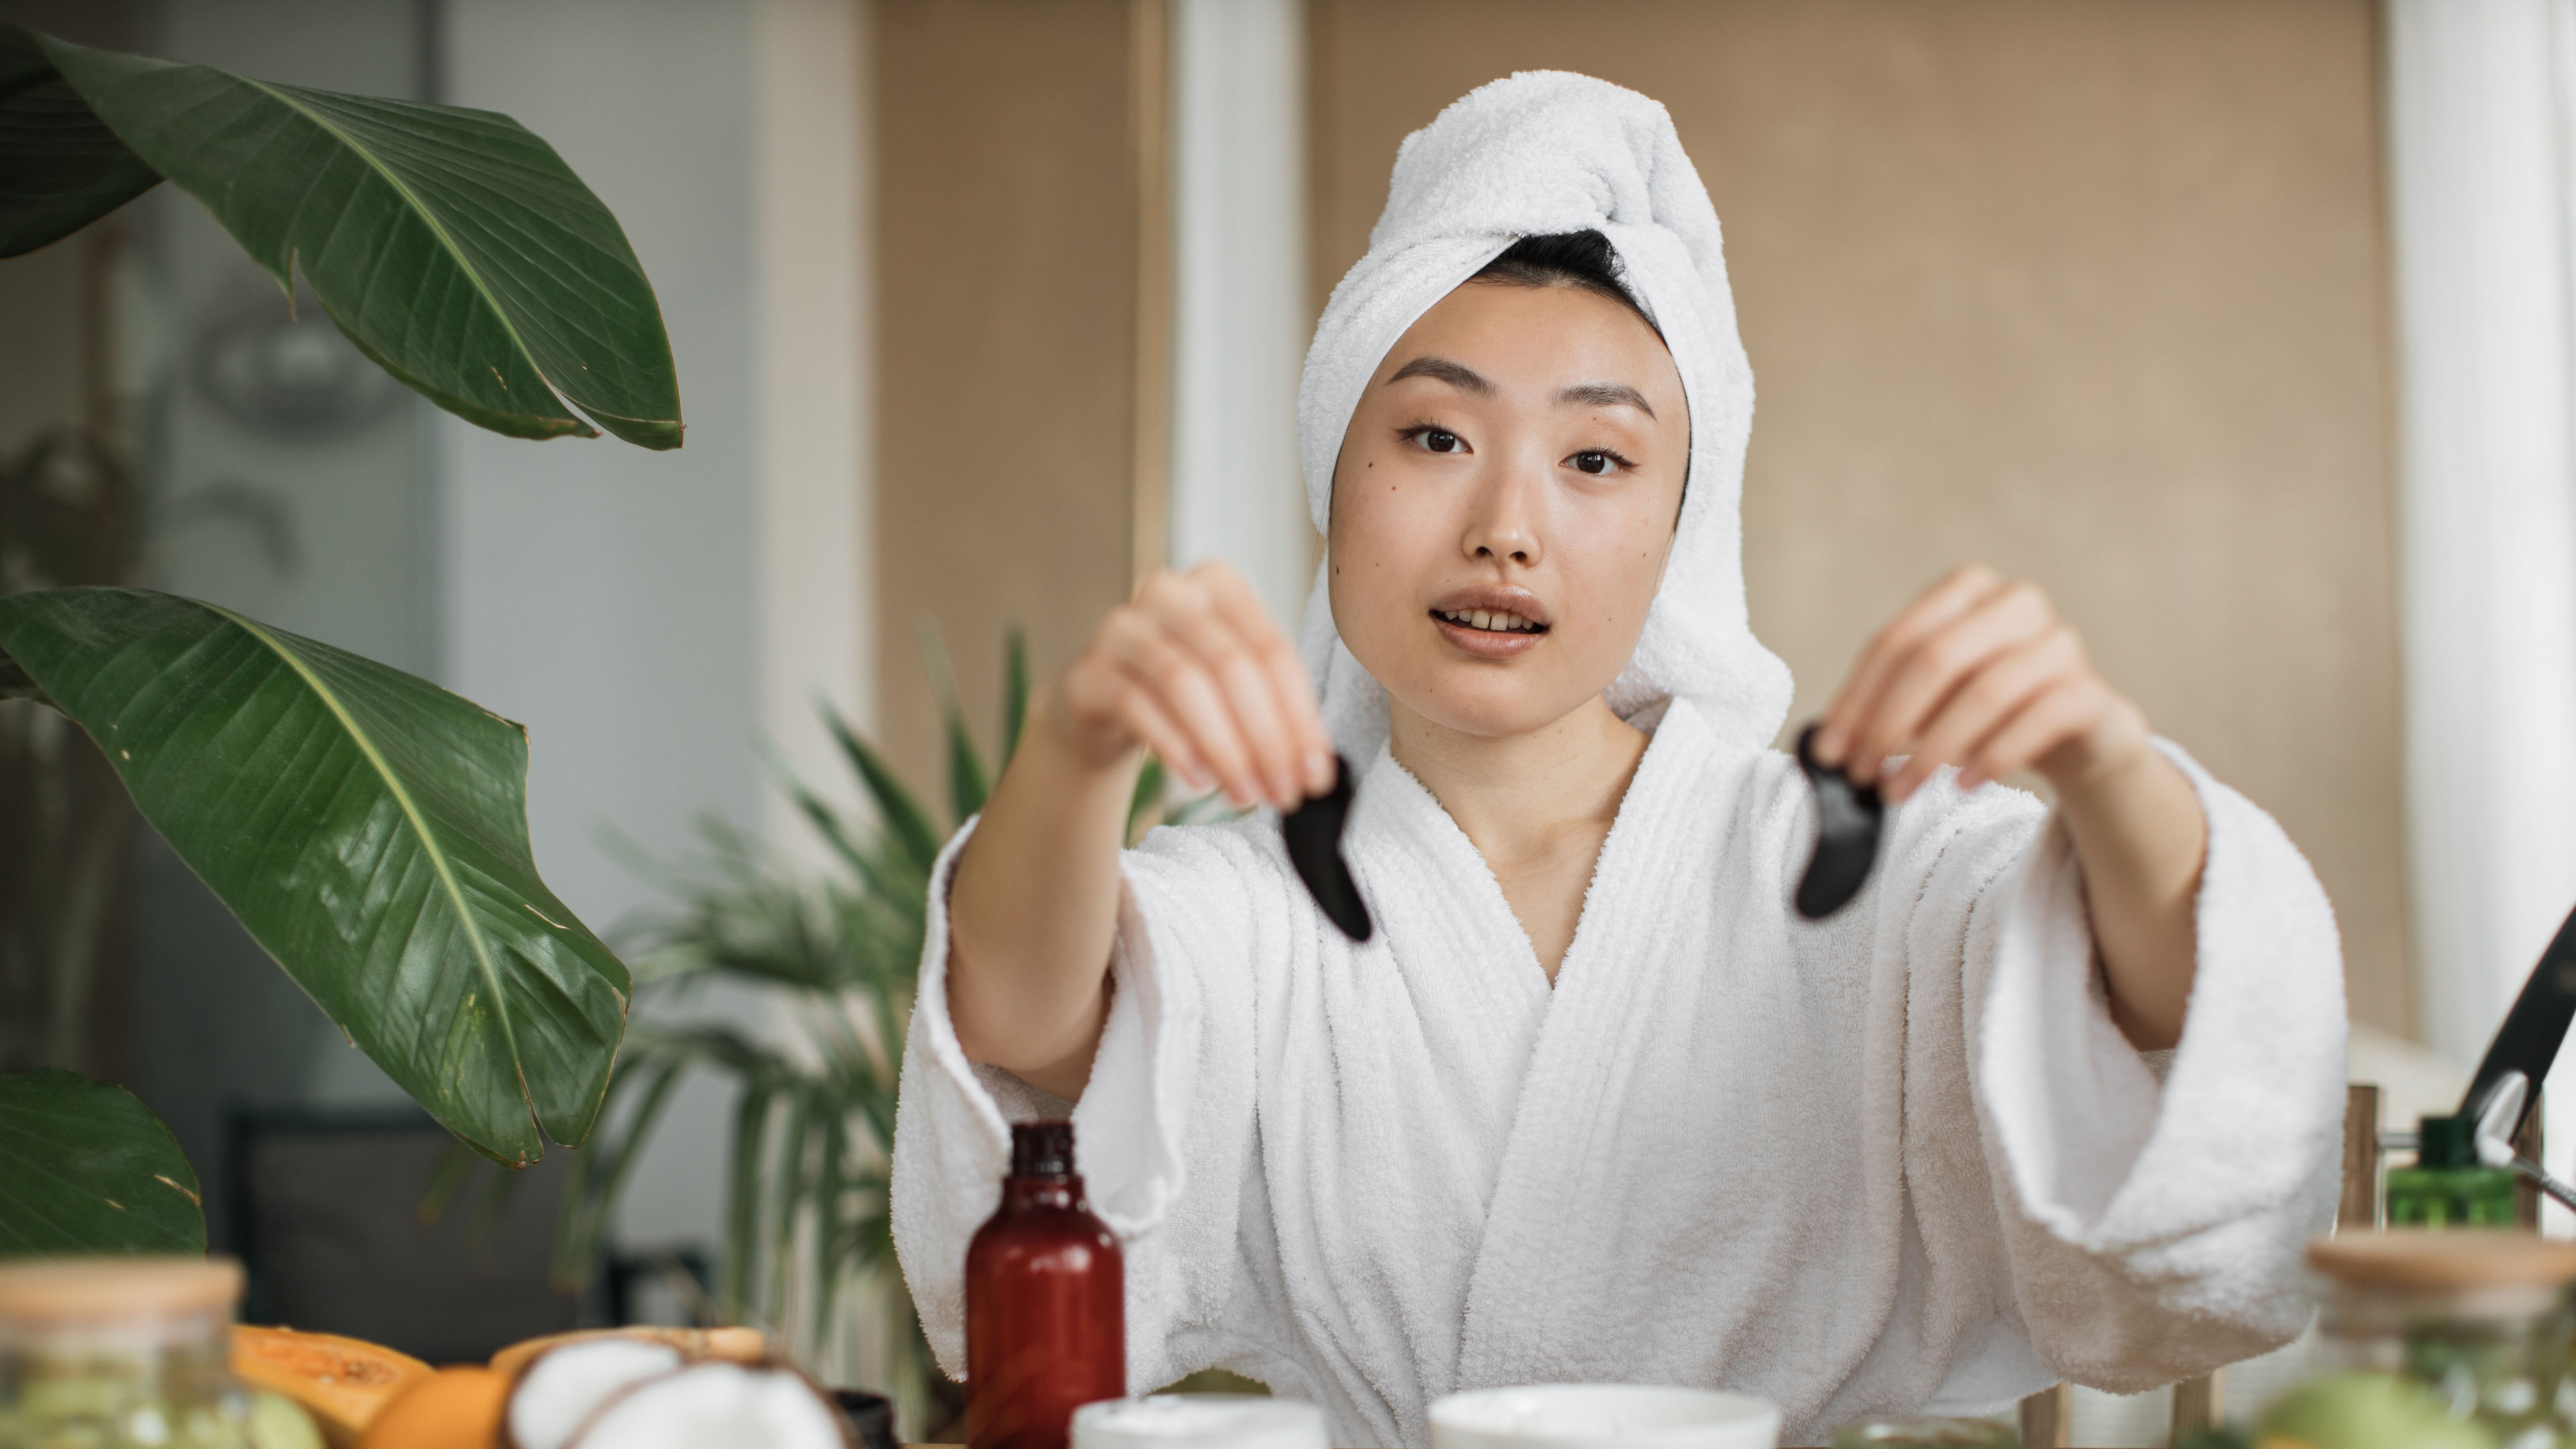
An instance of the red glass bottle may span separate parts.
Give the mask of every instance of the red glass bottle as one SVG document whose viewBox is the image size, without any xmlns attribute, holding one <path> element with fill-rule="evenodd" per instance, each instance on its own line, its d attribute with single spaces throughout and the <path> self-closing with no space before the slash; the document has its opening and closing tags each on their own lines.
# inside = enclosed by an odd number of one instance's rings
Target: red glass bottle
<svg viewBox="0 0 2576 1449">
<path fill-rule="evenodd" d="M 1048 1122 L 1013 1126 L 1013 1160 L 997 1212 L 977 1232 L 968 1251 L 966 1269 L 967 1398 L 966 1431 L 970 1449 L 1066 1449 L 1072 1413 L 1081 1404 L 1126 1395 L 1123 1257 L 1114 1234 L 1088 1210 L 1074 1165 L 1071 1123 Z"/>
</svg>

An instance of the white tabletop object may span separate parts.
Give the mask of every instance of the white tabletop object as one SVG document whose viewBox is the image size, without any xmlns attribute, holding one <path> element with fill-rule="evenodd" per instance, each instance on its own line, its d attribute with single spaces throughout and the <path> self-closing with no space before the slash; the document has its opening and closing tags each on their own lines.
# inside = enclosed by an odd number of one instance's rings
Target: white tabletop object
<svg viewBox="0 0 2576 1449">
<path fill-rule="evenodd" d="M 1167 1394 L 1090 1403 L 1077 1409 L 1072 1422 L 1071 1449 L 1328 1449 L 1324 1415 L 1312 1404 L 1256 1395 L 1216 1394 Z"/>
<path fill-rule="evenodd" d="M 1449 1395 L 1435 1401 L 1430 1412 L 1432 1449 L 1708 1449 L 1776 1449 L 1782 1420 L 1775 1406 L 1748 1396 L 1701 1389 L 1619 1385 L 1548 1385 L 1490 1389 Z"/>
</svg>

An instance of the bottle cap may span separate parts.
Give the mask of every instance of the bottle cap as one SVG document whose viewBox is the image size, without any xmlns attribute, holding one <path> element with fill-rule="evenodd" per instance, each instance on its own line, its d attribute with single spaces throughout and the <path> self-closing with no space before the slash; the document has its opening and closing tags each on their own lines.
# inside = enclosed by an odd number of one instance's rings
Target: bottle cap
<svg viewBox="0 0 2576 1449">
<path fill-rule="evenodd" d="M 1074 1175 L 1073 1127 L 1068 1121 L 1013 1124 L 1011 1175 L 1015 1177 L 1064 1178 Z"/>
<path fill-rule="evenodd" d="M 160 1317 L 229 1313 L 243 1289 L 242 1268 L 232 1259 L 176 1256 L 129 1256 L 35 1260 L 0 1266 L 0 1320 L 26 1326 L 112 1322 Z"/>
<path fill-rule="evenodd" d="M 2425 1116 L 2419 1120 L 2419 1153 L 2417 1166 L 2424 1168 L 2445 1169 L 2476 1168 L 2482 1166 L 2476 1151 L 2474 1132 L 2475 1122 L 2470 1116 Z"/>
</svg>

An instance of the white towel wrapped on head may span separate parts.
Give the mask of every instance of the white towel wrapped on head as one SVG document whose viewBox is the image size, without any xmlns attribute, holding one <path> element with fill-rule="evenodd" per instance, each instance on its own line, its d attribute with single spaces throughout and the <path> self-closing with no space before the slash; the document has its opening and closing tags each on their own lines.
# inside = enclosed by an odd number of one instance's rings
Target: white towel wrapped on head
<svg viewBox="0 0 2576 1449">
<path fill-rule="evenodd" d="M 1627 284 L 1663 336 L 1682 378 L 1692 426 L 1688 484 L 1664 580 L 1630 665 L 1609 690 L 1613 709 L 1648 726 L 1665 697 L 1688 696 L 1727 741 L 1767 745 L 1779 732 L 1792 696 L 1788 669 L 1750 632 L 1741 567 L 1740 495 L 1753 408 L 1752 376 L 1738 333 L 1716 214 L 1661 105 L 1595 78 L 1536 71 L 1478 88 L 1400 146 L 1388 203 L 1365 255 L 1334 290 L 1310 349 L 1299 393 L 1299 441 L 1313 524 L 1327 533 L 1333 473 L 1345 430 L 1367 383 L 1396 341 L 1423 313 L 1521 237 L 1598 230 L 1613 244 Z M 1384 692 L 1341 644 L 1328 607 L 1329 557 L 1319 566 L 1300 649 L 1322 692 L 1327 724 L 1347 757 L 1366 761 L 1386 735 Z"/>
</svg>

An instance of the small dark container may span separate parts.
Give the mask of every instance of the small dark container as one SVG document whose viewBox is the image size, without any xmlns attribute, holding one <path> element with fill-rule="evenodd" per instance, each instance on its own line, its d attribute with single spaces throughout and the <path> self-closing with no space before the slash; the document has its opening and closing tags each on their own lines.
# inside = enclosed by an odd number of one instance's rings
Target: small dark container
<svg viewBox="0 0 2576 1449">
<path fill-rule="evenodd" d="M 829 1392 L 849 1424 L 853 1442 L 861 1449 L 898 1449 L 893 1426 L 893 1404 L 886 1397 L 860 1390 L 836 1389 Z"/>
<path fill-rule="evenodd" d="M 1322 796 L 1310 797 L 1281 820 L 1285 845 L 1296 872 L 1325 916 L 1353 942 L 1367 942 L 1373 934 L 1373 921 L 1339 847 L 1355 797 L 1354 779 L 1348 759 L 1336 755 L 1335 784 Z"/>
<path fill-rule="evenodd" d="M 1870 873 L 1879 845 L 1884 808 L 1876 788 L 1857 786 L 1839 770 L 1821 765 L 1813 756 L 1812 745 L 1817 726 L 1810 723 L 1797 740 L 1796 756 L 1811 786 L 1818 812 L 1818 838 L 1794 898 L 1797 911 L 1808 920 L 1820 920 L 1837 912 L 1858 893 Z"/>
<path fill-rule="evenodd" d="M 1071 1124 L 1056 1122 L 1014 1126 L 1012 1170 L 1004 1182 L 1000 1208 L 974 1235 L 966 1260 L 967 1440 L 972 1449 L 1066 1449 L 1073 1411 L 1082 1404 L 1126 1395 L 1123 1259 L 1115 1234 L 1089 1212 L 1074 1168 Z"/>
</svg>

